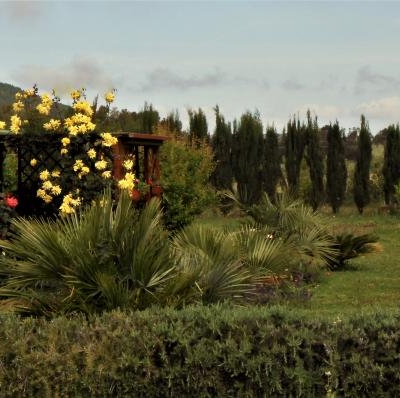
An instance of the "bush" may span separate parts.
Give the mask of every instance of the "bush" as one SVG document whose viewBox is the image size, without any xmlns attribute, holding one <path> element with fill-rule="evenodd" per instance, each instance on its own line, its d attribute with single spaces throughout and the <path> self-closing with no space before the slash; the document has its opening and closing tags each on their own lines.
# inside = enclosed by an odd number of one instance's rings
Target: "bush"
<svg viewBox="0 0 400 398">
<path fill-rule="evenodd" d="M 61 396 L 86 397 L 191 397 L 323 397 L 328 396 L 365 397 L 394 397 L 400 394 L 400 313 L 373 313 L 336 321 L 307 317 L 302 313 L 276 308 L 232 308 L 220 306 L 194 307 L 178 311 L 169 309 L 149 310 L 133 313 L 113 312 L 86 319 L 80 316 L 69 319 L 61 317 L 49 322 L 42 319 L 22 319 L 7 315 L 1 316 L 0 343 L 0 369 L 1 397 L 30 396 L 50 397 Z"/>
<path fill-rule="evenodd" d="M 164 218 L 165 224 L 169 230 L 174 230 L 179 229 L 188 224 L 199 214 L 212 204 L 216 202 L 216 195 L 209 183 L 210 176 L 213 169 L 212 154 L 210 148 L 205 144 L 196 147 L 192 146 L 185 139 L 171 139 L 165 142 L 161 148 L 161 156 L 162 182 L 164 190 L 163 199 L 163 204 L 165 211 Z"/>
</svg>

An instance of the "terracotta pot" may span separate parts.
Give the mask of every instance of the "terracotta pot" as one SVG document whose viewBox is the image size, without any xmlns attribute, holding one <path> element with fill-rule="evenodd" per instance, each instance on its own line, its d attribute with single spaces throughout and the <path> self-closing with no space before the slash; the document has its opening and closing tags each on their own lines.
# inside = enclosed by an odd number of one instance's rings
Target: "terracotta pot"
<svg viewBox="0 0 400 398">
<path fill-rule="evenodd" d="M 131 199 L 135 202 L 139 202 L 141 199 L 142 194 L 141 193 L 139 190 L 135 189 L 134 188 L 131 192 Z"/>
<path fill-rule="evenodd" d="M 158 185 L 153 185 L 155 186 L 151 186 L 151 192 L 152 196 L 156 196 L 159 197 L 161 196 L 163 192 L 163 188 L 162 187 Z"/>
</svg>

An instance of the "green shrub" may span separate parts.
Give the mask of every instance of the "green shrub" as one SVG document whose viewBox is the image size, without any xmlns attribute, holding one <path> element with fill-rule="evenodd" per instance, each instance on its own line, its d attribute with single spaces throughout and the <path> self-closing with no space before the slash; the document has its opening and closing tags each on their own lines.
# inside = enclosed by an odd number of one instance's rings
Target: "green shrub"
<svg viewBox="0 0 400 398">
<path fill-rule="evenodd" d="M 6 156 L 3 163 L 3 189 L 5 192 L 12 191 L 17 191 L 17 167 L 18 161 L 16 153 L 12 152 L 7 152 Z"/>
<path fill-rule="evenodd" d="M 131 313 L 113 312 L 86 319 L 80 315 L 69 319 L 61 317 L 48 322 L 43 319 L 22 319 L 7 315 L 1 316 L 0 343 L 0 397 L 6 397 L 203 397 L 315 397 L 339 396 L 354 397 L 395 397 L 400 395 L 400 314 L 387 312 L 358 315 L 340 320 L 323 319 L 280 308 L 230 308 L 225 306 L 187 308 L 181 311 L 162 309 Z"/>
<path fill-rule="evenodd" d="M 191 146 L 185 139 L 174 139 L 170 138 L 161 148 L 162 183 L 164 188 L 163 200 L 164 212 L 164 222 L 168 229 L 173 230 L 179 229 L 188 224 L 199 214 L 212 204 L 216 202 L 216 195 L 209 183 L 210 176 L 213 169 L 212 154 L 210 148 L 204 144 L 197 146 Z"/>
</svg>

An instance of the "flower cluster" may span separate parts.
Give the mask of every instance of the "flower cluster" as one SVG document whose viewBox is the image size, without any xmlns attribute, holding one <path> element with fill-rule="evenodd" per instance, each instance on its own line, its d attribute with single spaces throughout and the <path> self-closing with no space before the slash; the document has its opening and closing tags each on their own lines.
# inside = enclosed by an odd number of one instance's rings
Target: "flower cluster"
<svg viewBox="0 0 400 398">
<path fill-rule="evenodd" d="M 60 195 L 62 191 L 60 185 L 54 182 L 60 177 L 60 172 L 57 170 L 51 172 L 46 169 L 39 173 L 39 177 L 42 182 L 41 188 L 37 189 L 37 196 L 42 199 L 46 204 L 52 202 L 54 196 Z M 32 160 L 36 160 L 32 158 L 31 163 L 32 165 Z M 55 179 L 52 181 L 51 179 Z"/>
<path fill-rule="evenodd" d="M 43 115 L 49 115 L 51 109 L 53 105 L 53 101 L 49 94 L 45 93 L 41 95 L 41 102 L 36 108 L 39 113 Z"/>
<path fill-rule="evenodd" d="M 90 201 L 92 196 L 97 194 L 99 188 L 109 185 L 112 181 L 112 165 L 110 161 L 113 146 L 118 143 L 118 139 L 109 132 L 104 132 L 98 136 L 89 134 L 95 131 L 96 125 L 93 120 L 94 110 L 86 98 L 84 89 L 74 90 L 70 93 L 72 100 L 72 114 L 63 119 L 54 116 L 63 112 L 57 112 L 59 99 L 53 91 L 52 95 L 45 93 L 40 96 L 36 85 L 32 89 L 22 91 L 16 94 L 9 128 L 14 134 L 29 131 L 60 133 L 60 152 L 62 156 L 59 161 L 62 172 L 45 169 L 36 170 L 41 185 L 35 194 L 46 203 L 62 204 L 59 208 L 60 212 L 70 214 L 84 201 Z M 134 185 L 135 176 L 131 171 L 133 167 L 133 160 L 127 160 L 125 166 L 127 172 L 123 180 L 118 184 L 121 188 L 131 189 Z M 104 94 L 104 98 L 109 111 L 111 103 L 115 100 L 115 89 Z M 31 168 L 40 167 L 40 154 L 37 159 L 33 158 L 29 161 Z M 5 129 L 6 123 L 0 121 L 0 129 Z M 30 116 L 29 110 L 36 112 L 39 116 Z M 63 201 L 54 201 L 55 196 L 61 196 Z M 75 191 L 80 189 L 80 195 Z"/>
<path fill-rule="evenodd" d="M 102 146 L 106 147 L 110 147 L 116 144 L 117 144 L 118 140 L 116 137 L 112 136 L 112 134 L 108 132 L 100 134 L 100 135 L 102 139 Z"/>
<path fill-rule="evenodd" d="M 73 198 L 73 193 L 68 193 L 70 194 L 65 195 L 63 199 L 63 201 L 60 207 L 60 211 L 65 214 L 71 214 L 75 212 L 75 208 L 77 208 L 81 203 L 81 198 L 77 197 Z M 79 194 L 79 191 L 75 193 Z"/>
<path fill-rule="evenodd" d="M 12 217 L 16 215 L 15 209 L 18 205 L 18 199 L 9 193 L 3 194 L 5 193 L 0 193 L 0 239 L 4 239 L 7 238 Z"/>
</svg>

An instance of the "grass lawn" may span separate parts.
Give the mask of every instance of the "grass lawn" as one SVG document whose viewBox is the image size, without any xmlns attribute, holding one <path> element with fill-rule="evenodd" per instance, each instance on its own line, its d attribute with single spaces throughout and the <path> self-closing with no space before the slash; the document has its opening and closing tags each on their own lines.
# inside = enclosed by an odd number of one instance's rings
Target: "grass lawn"
<svg viewBox="0 0 400 398">
<path fill-rule="evenodd" d="M 400 216 L 386 215 L 380 215 L 375 208 L 367 208 L 364 215 L 359 215 L 354 207 L 343 207 L 339 215 L 333 216 L 328 207 L 321 210 L 330 225 L 336 230 L 343 230 L 360 233 L 375 233 L 378 237 L 383 250 L 379 253 L 369 254 L 351 261 L 351 269 L 345 271 L 331 272 L 324 272 L 319 284 L 312 288 L 312 297 L 309 301 L 298 303 L 297 305 L 312 312 L 338 316 L 345 314 L 381 309 L 398 308 L 400 300 Z M 207 216 L 196 221 L 209 225 L 221 227 L 227 224 L 234 225 L 240 222 L 236 219 L 212 216 Z"/>
</svg>

